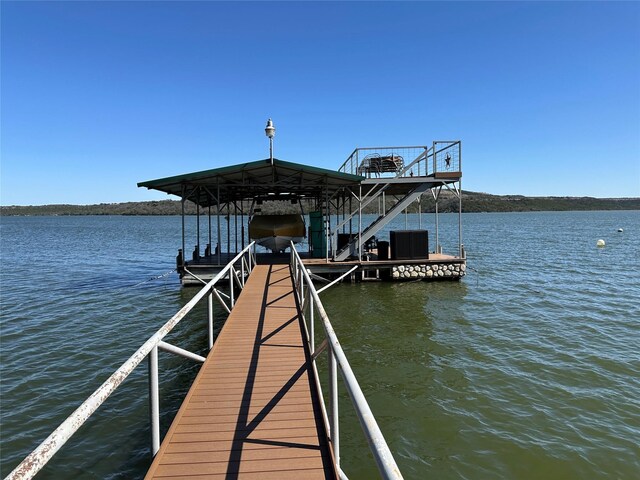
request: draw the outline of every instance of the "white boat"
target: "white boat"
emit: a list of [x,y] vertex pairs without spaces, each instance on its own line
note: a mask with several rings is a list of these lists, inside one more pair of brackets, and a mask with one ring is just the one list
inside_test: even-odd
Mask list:
[[297,243],[301,242],[305,236],[305,226],[304,221],[301,215],[293,214],[286,215],[254,215],[249,224],[249,235],[251,239],[256,241],[256,243],[269,249],[275,252],[282,252],[290,246],[290,242]]

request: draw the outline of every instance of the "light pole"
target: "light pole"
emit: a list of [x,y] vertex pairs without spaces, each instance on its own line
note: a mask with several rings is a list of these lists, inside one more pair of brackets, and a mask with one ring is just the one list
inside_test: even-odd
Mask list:
[[272,166],[274,162],[273,159],[273,138],[275,135],[275,128],[271,119],[268,119],[267,125],[265,129],[265,133],[268,138],[269,136],[270,146],[270,160]]

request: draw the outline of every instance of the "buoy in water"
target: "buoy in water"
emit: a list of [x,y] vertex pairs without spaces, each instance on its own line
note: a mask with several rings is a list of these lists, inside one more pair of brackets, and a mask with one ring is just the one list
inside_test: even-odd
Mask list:
[[623,232],[623,228],[620,228],[616,231],[620,232]]
[[599,239],[598,241],[597,239],[597,247],[604,247],[605,245],[605,241],[603,239]]

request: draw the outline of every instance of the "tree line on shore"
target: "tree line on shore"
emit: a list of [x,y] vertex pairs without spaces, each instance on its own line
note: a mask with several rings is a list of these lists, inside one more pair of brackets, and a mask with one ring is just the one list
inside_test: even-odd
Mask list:
[[[464,191],[462,197],[462,212],[507,212],[552,211],[607,210],[640,210],[640,198],[607,198],[581,197],[532,197],[517,195],[495,195],[483,193]],[[113,203],[105,203],[90,205],[79,205],[59,204],[35,206],[0,206],[0,216],[48,216],[81,215],[180,215],[182,210],[181,202],[177,200]],[[300,205],[292,205],[288,202],[265,202],[260,208],[262,214],[300,213]],[[439,213],[458,212],[459,199],[451,192],[443,190],[438,203]],[[413,202],[407,209],[411,214],[420,211],[428,213],[435,211],[435,200],[429,195],[424,195],[420,202]],[[377,213],[383,207],[375,201],[362,211],[368,213]],[[194,216],[197,212],[195,204],[187,201],[185,205],[185,213]],[[313,209],[313,205],[303,205],[305,213]],[[393,205],[394,200],[387,198],[387,210]],[[207,214],[208,209],[201,209],[201,214]],[[216,213],[214,206],[211,214]],[[230,211],[233,215],[233,206]],[[221,212],[226,214],[226,209]]]

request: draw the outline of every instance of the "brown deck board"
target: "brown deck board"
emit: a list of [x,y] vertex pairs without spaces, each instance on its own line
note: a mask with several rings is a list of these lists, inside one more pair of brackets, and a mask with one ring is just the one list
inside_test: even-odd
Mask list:
[[336,478],[331,451],[327,438],[307,349],[303,340],[303,330],[297,308],[288,265],[260,265],[255,268],[219,336],[187,395],[148,472],[146,479],[290,479],[319,479]]

